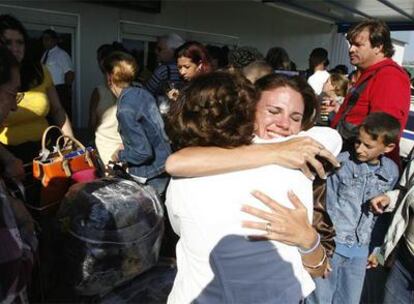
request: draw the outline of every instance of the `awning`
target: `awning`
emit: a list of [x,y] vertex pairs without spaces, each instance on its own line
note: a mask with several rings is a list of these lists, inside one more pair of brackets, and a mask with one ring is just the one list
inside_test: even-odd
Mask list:
[[323,21],[336,24],[338,25],[338,32],[346,32],[351,25],[368,18],[374,18],[386,21],[392,31],[410,30],[414,30],[414,0],[262,0],[263,3],[269,4],[277,7],[283,9]]

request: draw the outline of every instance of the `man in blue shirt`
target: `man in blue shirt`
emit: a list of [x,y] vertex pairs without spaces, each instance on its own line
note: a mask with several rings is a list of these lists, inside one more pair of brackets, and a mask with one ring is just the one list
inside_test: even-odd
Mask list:
[[165,96],[167,90],[172,89],[170,84],[178,84],[181,80],[178,71],[176,63],[175,54],[175,50],[185,42],[179,35],[175,34],[169,34],[158,38],[156,47],[155,51],[159,65],[154,71],[150,79],[146,82],[145,87],[148,91],[156,97],[161,95]]

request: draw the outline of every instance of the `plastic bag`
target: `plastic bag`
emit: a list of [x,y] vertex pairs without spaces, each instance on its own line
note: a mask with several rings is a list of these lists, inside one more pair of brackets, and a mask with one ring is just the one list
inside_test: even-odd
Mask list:
[[108,177],[84,184],[77,184],[71,187],[62,204],[57,216],[61,233],[62,250],[61,257],[63,263],[65,279],[77,295],[102,295],[149,269],[157,262],[164,228],[163,217],[163,210],[159,200],[151,186],[145,186],[132,181],[115,177]]
[[167,261],[160,261],[158,264],[143,274],[138,276],[129,282],[117,288],[105,296],[100,302],[102,304],[109,304],[113,303],[122,304],[149,303],[166,303],[169,294],[172,288],[176,274],[176,268],[175,264],[170,263]]

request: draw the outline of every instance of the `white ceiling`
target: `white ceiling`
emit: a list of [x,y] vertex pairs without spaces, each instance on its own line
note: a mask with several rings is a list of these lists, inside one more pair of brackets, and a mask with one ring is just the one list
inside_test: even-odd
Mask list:
[[414,0],[262,0],[263,3],[269,3],[281,8],[285,8],[291,11],[293,10],[313,16],[323,20],[345,26],[351,23],[355,23],[367,18],[376,18],[386,21],[392,29],[399,29],[414,30]]

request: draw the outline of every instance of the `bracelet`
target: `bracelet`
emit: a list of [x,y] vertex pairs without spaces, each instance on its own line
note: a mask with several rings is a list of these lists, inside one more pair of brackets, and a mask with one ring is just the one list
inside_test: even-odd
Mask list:
[[316,250],[317,248],[320,244],[320,236],[318,232],[317,235],[317,239],[314,245],[309,249],[303,249],[299,247],[298,248],[299,253],[305,255],[309,254]]
[[325,262],[327,258],[327,256],[325,248],[322,245],[323,253],[323,257],[319,263],[315,265],[307,265],[304,263],[302,263],[304,267],[311,269],[317,269],[323,265],[324,265]]

